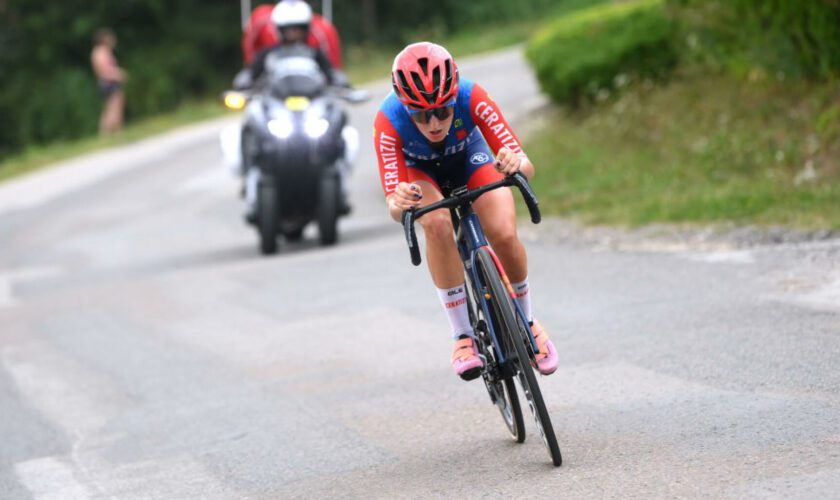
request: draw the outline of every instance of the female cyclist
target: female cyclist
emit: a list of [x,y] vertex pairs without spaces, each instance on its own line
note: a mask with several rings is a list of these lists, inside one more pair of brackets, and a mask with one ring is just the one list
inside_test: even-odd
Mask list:
[[[466,185],[471,189],[494,182],[520,170],[529,180],[536,172],[498,107],[482,87],[472,81],[460,79],[455,61],[445,48],[428,41],[407,46],[395,58],[391,73],[393,89],[385,99],[375,119],[374,138],[382,185],[391,217],[400,222],[402,211],[436,202],[452,189]],[[453,237],[453,228],[448,210],[442,209],[428,214],[418,220],[426,237],[427,263],[456,341],[451,360],[455,373],[469,381],[480,375],[483,365],[476,348],[468,315],[463,269]],[[520,306],[531,321],[540,353],[537,357],[538,369],[544,375],[554,373],[558,363],[557,353],[546,332],[532,316],[525,248],[517,236],[514,200],[510,189],[498,189],[482,195],[473,205],[491,245],[499,257],[513,285]]]

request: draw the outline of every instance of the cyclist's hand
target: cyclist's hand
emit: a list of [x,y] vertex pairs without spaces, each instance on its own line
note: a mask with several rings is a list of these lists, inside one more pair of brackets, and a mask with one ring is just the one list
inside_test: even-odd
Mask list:
[[394,193],[391,197],[391,201],[392,205],[401,211],[407,210],[413,208],[419,207],[423,196],[421,187],[416,184],[411,184],[404,182],[398,183],[398,185]]
[[522,157],[518,154],[513,152],[507,148],[503,147],[498,151],[494,165],[495,169],[499,172],[505,175],[511,175],[519,171],[522,166]]

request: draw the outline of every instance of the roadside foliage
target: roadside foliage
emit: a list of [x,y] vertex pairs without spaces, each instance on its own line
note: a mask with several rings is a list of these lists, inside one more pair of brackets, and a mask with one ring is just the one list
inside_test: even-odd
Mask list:
[[662,0],[635,0],[627,2],[609,3],[578,11],[551,23],[536,34],[528,46],[527,55],[534,66],[543,89],[557,102],[576,105],[585,99],[594,100],[603,92],[623,85],[628,77],[651,78],[665,77],[676,64],[677,57],[672,45],[672,26],[664,13]]
[[685,223],[734,221],[740,223],[781,224],[812,228],[840,228],[840,94],[836,91],[840,69],[840,0],[627,0],[584,9],[548,22],[530,39],[527,52],[542,87],[558,106],[543,117],[541,130],[531,136],[526,147],[542,173],[535,180],[547,211],[576,217],[586,222],[637,225],[660,221]]
[[[242,63],[240,48],[241,24],[240,2],[233,0],[137,0],[94,2],[87,0],[63,0],[55,3],[32,0],[0,0],[0,160],[27,147],[95,135],[102,102],[97,94],[89,58],[95,31],[101,27],[112,27],[119,39],[116,56],[129,75],[126,90],[127,120],[133,123],[137,118],[171,112],[186,101],[216,97],[230,82]],[[383,0],[342,0],[333,2],[335,22],[341,35],[345,52],[352,47],[363,47],[381,58],[392,58],[398,47],[421,38],[434,40],[470,27],[474,30],[539,17],[547,10],[563,5],[588,4],[594,0],[484,0],[477,2],[441,0],[431,4],[420,2],[387,2]],[[275,2],[251,1],[252,7]],[[320,1],[313,1],[314,8],[320,10]]]

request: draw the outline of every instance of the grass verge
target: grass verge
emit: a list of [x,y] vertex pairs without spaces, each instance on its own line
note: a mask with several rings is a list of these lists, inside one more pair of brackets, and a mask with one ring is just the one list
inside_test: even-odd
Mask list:
[[668,86],[660,87],[647,82],[629,86],[620,97],[607,99],[583,111],[554,109],[525,146],[539,171],[534,183],[545,212],[577,218],[583,222],[637,226],[652,222],[695,223],[727,221],[808,228],[840,228],[840,103],[836,95],[836,85],[793,82],[739,80],[729,76],[704,74],[700,69],[683,69]]

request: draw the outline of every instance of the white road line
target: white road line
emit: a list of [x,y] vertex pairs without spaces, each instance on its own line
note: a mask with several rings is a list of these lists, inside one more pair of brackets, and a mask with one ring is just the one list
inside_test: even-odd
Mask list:
[[713,263],[739,263],[748,264],[756,262],[752,251],[746,250],[734,250],[732,251],[718,251],[714,252],[690,254],[687,258],[697,261]]
[[[192,451],[148,460],[110,462],[106,453],[125,436],[107,428],[108,423],[136,402],[126,395],[126,389],[45,342],[32,340],[0,350],[0,364],[15,384],[17,391],[28,406],[37,410],[45,419],[65,433],[71,444],[71,450],[64,456],[40,457],[24,460],[14,465],[14,470],[22,485],[29,489],[35,499],[140,498],[197,498],[196,485],[204,492],[224,492],[227,487],[198,459],[191,455]],[[232,499],[239,496],[218,494]]]
[[6,271],[0,270],[0,308],[16,306],[19,302],[14,296],[13,288],[16,283],[52,277],[57,275],[61,272],[58,268],[48,267],[40,268],[23,268]]
[[[116,404],[118,392],[108,384],[104,384],[86,369],[42,342],[31,341],[25,344],[7,347],[0,354],[0,362],[17,386],[18,391],[28,404],[41,412],[44,417],[63,430],[73,443],[71,454],[63,462],[53,458],[40,458],[16,464],[16,470],[22,482],[32,489],[37,498],[65,498],[64,493],[70,498],[88,498],[84,496],[77,497],[72,494],[87,494],[88,490],[74,478],[81,473],[101,494],[102,490],[91,478],[87,468],[79,458],[81,445],[88,435],[101,428],[115,411],[109,404]],[[99,400],[114,402],[102,405]]]
[[833,311],[840,310],[840,274],[836,278],[820,286],[816,289],[804,295],[797,300],[801,303],[816,309]]
[[12,289],[12,284],[10,280],[1,275],[0,276],[0,308],[9,307],[16,305],[17,303],[13,296]]
[[36,500],[85,500],[91,498],[90,492],[80,483],[75,478],[73,467],[54,457],[45,457],[15,464],[14,469],[20,481],[30,492]]
[[231,196],[235,191],[235,181],[230,172],[219,166],[214,165],[210,170],[190,178],[178,185],[173,190],[173,194],[178,195],[185,195],[197,193],[217,193]]
[[87,187],[107,177],[143,166],[211,137],[217,136],[220,129],[234,118],[226,118],[187,126],[157,137],[75,158],[50,168],[0,184],[0,215],[17,210],[33,208],[70,192]]

